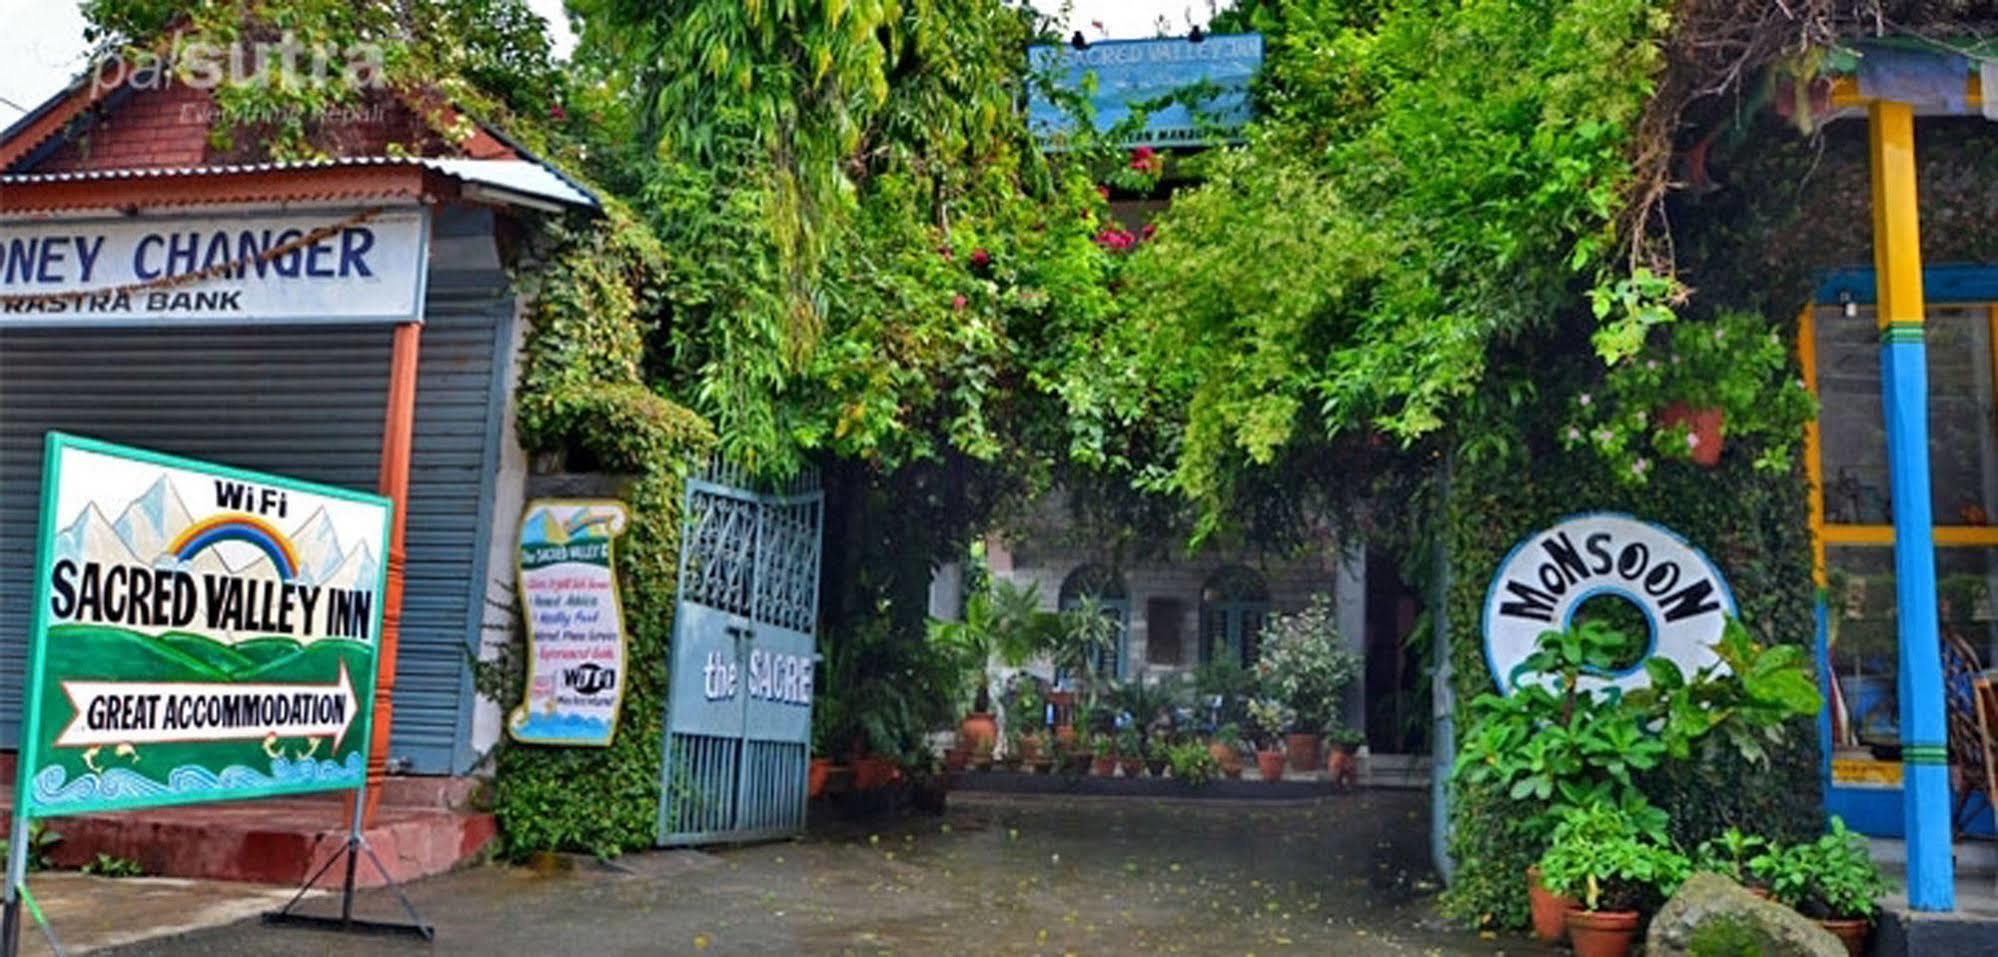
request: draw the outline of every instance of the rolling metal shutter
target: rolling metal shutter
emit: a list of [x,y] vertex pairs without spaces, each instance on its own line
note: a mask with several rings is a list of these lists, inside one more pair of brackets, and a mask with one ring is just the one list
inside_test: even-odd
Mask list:
[[[43,434],[52,429],[355,489],[374,490],[377,479],[391,334],[388,326],[0,330],[0,746],[14,747],[17,737],[39,500]],[[467,648],[477,638],[492,477],[497,461],[498,402],[512,307],[496,262],[460,265],[434,254],[420,358],[407,539],[407,575],[390,756],[418,774],[467,771],[472,697]],[[467,232],[491,229],[488,216],[440,214],[433,235],[439,248],[463,245]]]

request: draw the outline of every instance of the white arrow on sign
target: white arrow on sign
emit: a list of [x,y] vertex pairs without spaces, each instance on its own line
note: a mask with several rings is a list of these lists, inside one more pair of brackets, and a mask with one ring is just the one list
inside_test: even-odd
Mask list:
[[323,684],[66,681],[61,684],[75,710],[75,716],[53,743],[59,747],[202,742],[249,739],[331,737],[337,751],[356,715],[357,701],[343,660],[335,683]]

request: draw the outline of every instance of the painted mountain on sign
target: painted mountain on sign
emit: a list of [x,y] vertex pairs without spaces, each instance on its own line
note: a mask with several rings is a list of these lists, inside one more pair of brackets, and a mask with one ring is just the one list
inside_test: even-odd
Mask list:
[[[137,498],[121,505],[114,521],[93,501],[55,536],[55,558],[80,562],[87,556],[102,564],[129,564],[178,568],[203,576],[227,576],[254,581],[278,582],[284,579],[268,556],[254,548],[233,543],[201,550],[185,560],[168,553],[173,540],[194,521],[180,493],[167,478],[162,477]],[[343,544],[327,510],[319,507],[292,527],[285,536],[298,559],[293,584],[371,591],[380,576],[379,560],[364,543]],[[255,633],[227,633],[231,642],[256,639]]]

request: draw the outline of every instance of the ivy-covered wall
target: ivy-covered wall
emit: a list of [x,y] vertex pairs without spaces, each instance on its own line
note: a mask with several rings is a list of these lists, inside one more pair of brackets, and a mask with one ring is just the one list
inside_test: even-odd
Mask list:
[[[1452,571],[1446,603],[1454,691],[1459,705],[1495,688],[1482,652],[1481,611],[1490,577],[1515,541],[1572,513],[1619,510],[1673,528],[1719,564],[1736,598],[1742,619],[1764,642],[1814,645],[1815,601],[1805,470],[1800,455],[1786,473],[1755,470],[1756,447],[1733,441],[1716,469],[1662,459],[1644,484],[1620,481],[1589,448],[1565,450],[1555,437],[1567,426],[1578,394],[1597,387],[1603,374],[1574,320],[1561,332],[1513,345],[1493,357],[1476,416],[1463,425],[1441,524]],[[1808,136],[1767,117],[1713,135],[1711,157],[1700,169],[1682,168],[1688,186],[1670,202],[1682,279],[1694,289],[1679,322],[1703,323],[1723,308],[1763,315],[1770,329],[1794,345],[1795,320],[1823,270],[1872,264],[1866,125],[1847,121]],[[1815,834],[1824,824],[1816,725],[1800,720],[1766,768],[1675,763],[1644,783],[1653,800],[1671,814],[1676,839],[1688,847],[1730,825],[1785,839]],[[1917,130],[1925,260],[1934,263],[1998,260],[1989,224],[1998,213],[1998,134],[1982,121],[1927,120]],[[1446,904],[1455,917],[1495,926],[1520,927],[1527,917],[1524,872],[1542,849],[1518,824],[1537,810],[1498,794],[1460,788],[1454,795],[1449,848],[1458,866]]]
[[[560,453],[573,466],[633,477],[623,493],[632,521],[616,545],[619,585],[628,632],[625,695],[613,744],[605,749],[546,747],[504,741],[497,755],[494,795],[506,855],[516,858],[540,850],[582,851],[604,856],[652,846],[658,809],[669,645],[674,612],[683,476],[713,445],[713,432],[702,418],[654,391],[644,379],[649,295],[663,285],[664,256],[647,233],[614,208],[606,219],[571,231],[556,225],[545,238],[550,252],[516,279],[531,308],[517,396],[520,442],[531,453]],[[480,690],[509,707],[518,699],[524,659],[518,649],[480,670]]]
[[[1670,527],[1707,553],[1720,567],[1735,595],[1742,620],[1764,641],[1809,645],[1815,640],[1814,596],[1804,479],[1801,470],[1774,478],[1753,468],[1749,451],[1731,447],[1712,471],[1687,463],[1662,463],[1649,485],[1635,488],[1609,479],[1588,453],[1564,453],[1549,447],[1521,460],[1460,465],[1452,474],[1446,535],[1452,574],[1447,602],[1454,695],[1459,705],[1495,688],[1482,651],[1481,612],[1489,580],[1514,542],[1575,512],[1617,510]],[[1776,750],[1769,769],[1676,765],[1645,783],[1648,794],[1672,816],[1674,836],[1689,847],[1730,825],[1791,838],[1815,832],[1822,816],[1816,725],[1801,721],[1791,727],[1788,747]],[[1545,849],[1519,825],[1542,808],[1495,794],[1461,789],[1454,798],[1450,847],[1457,866],[1450,897],[1453,914],[1485,925],[1521,926],[1527,913],[1524,871]]]

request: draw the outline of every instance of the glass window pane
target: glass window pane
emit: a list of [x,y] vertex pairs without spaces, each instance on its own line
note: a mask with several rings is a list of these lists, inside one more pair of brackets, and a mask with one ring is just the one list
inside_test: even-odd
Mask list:
[[[1831,659],[1845,716],[1840,729],[1841,744],[1890,747],[1899,744],[1897,609],[1893,549],[1876,547],[1834,547],[1826,551],[1831,584],[1828,623]],[[1998,616],[1994,616],[1993,594],[1998,594],[1998,549],[1942,548],[1936,550],[1939,619],[1945,636],[1961,639],[1977,659],[1975,668],[1989,670],[1998,659]]]
[[[1991,326],[1986,307],[1938,306],[1930,309],[1927,340],[1930,377],[1930,438],[1934,521],[1939,525],[1984,525],[1998,512],[1998,418],[1993,415]],[[1879,334],[1871,307],[1862,307],[1855,318],[1846,318],[1839,307],[1820,307],[1815,318],[1826,521],[1835,524],[1890,524],[1892,520],[1881,387]]]

